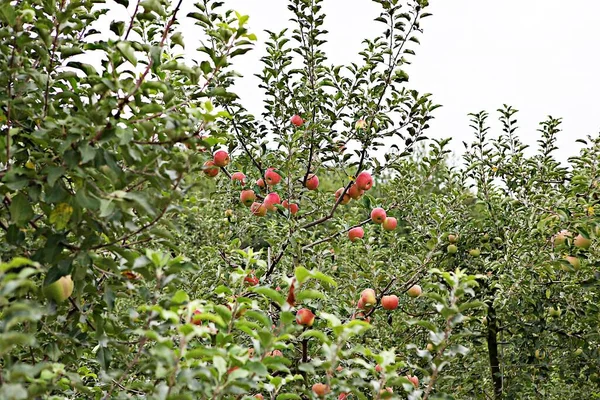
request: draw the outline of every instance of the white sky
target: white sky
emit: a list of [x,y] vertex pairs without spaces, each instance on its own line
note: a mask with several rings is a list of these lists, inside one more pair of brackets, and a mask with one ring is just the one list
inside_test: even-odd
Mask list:
[[[431,137],[454,137],[452,149],[460,153],[463,147],[460,141],[472,139],[467,114],[485,109],[491,114],[491,120],[496,121],[496,110],[506,103],[518,108],[521,140],[533,145],[537,139],[538,124],[548,115],[563,118],[563,131],[559,138],[559,153],[562,160],[577,153],[579,146],[574,140],[600,132],[600,102],[598,94],[600,87],[600,0],[501,0],[430,0],[432,16],[423,21],[424,34],[420,39],[422,44],[415,49],[417,53],[407,71],[411,77],[409,85],[422,92],[432,92],[434,101],[444,106],[437,110],[429,133]],[[368,0],[326,0],[324,8],[328,17],[325,27],[329,32],[326,50],[330,61],[337,64],[355,60],[363,38],[377,36],[381,25],[372,21],[378,14],[378,5]],[[261,92],[257,89],[258,80],[251,75],[261,70],[259,59],[264,53],[265,29],[276,31],[292,26],[286,0],[225,0],[225,5],[250,16],[250,30],[259,36],[258,48],[238,60],[237,70],[245,75],[238,87],[237,92],[251,111],[260,112]]]

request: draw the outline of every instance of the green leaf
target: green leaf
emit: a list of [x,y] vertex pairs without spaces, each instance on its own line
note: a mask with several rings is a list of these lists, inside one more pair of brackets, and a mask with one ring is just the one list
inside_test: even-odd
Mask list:
[[305,268],[301,266],[295,268],[295,276],[297,281],[301,284],[305,282],[311,275],[311,273]]
[[134,50],[129,43],[130,42],[122,41],[116,44],[116,46],[119,51],[133,66],[137,66],[137,61]]
[[54,225],[57,230],[62,230],[66,227],[73,213],[73,207],[66,203],[59,203],[50,214],[50,223]]
[[22,227],[28,224],[30,220],[34,217],[34,212],[29,200],[27,196],[19,192],[12,200],[9,210],[11,215],[11,219],[18,227]]

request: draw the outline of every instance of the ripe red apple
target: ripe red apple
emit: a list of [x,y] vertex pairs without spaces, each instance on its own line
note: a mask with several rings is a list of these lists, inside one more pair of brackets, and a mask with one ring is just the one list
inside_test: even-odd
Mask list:
[[233,181],[239,181],[242,185],[245,184],[246,176],[241,172],[236,172],[232,174],[231,179]]
[[383,296],[381,300],[381,304],[384,309],[389,310],[394,310],[398,307],[399,301],[398,297],[395,295],[389,295],[387,296]]
[[351,242],[355,242],[358,239],[362,239],[364,236],[364,231],[362,227],[357,227],[350,229],[348,232],[348,236]]
[[358,199],[364,194],[364,190],[359,189],[357,185],[356,184],[352,184],[354,185],[351,185],[347,192],[348,196],[353,199]]
[[291,119],[291,123],[296,126],[298,127],[302,125],[303,125],[304,122],[302,118],[298,115],[294,115]]
[[57,303],[60,303],[70,297],[72,293],[74,288],[74,284],[72,280],[71,275],[67,275],[60,278],[52,283],[48,285],[43,287],[42,291],[44,295],[48,298],[53,300]]
[[282,202],[282,206],[290,211],[291,214],[294,215],[299,211],[299,207],[297,204],[293,203],[288,203],[287,199]]
[[252,205],[254,202],[256,198],[256,196],[253,190],[243,190],[240,194],[240,202],[246,206],[248,207]]
[[359,189],[367,191],[371,189],[373,182],[372,176],[368,172],[364,171],[357,176],[356,181],[356,185],[357,185]]
[[219,172],[219,168],[215,167],[215,164],[213,160],[207,160],[203,165],[203,172],[209,177],[215,177]]
[[195,318],[195,316],[200,314],[203,313],[199,310],[197,309],[192,313],[191,322],[192,324],[197,325],[202,325],[202,320]]
[[381,365],[377,364],[375,368],[375,370],[377,373],[381,373],[383,371],[383,367],[382,369]]
[[387,217],[386,212],[383,208],[379,207],[372,209],[370,216],[372,221],[377,224],[381,224],[385,221],[386,217]]
[[361,299],[366,307],[371,307],[375,305],[377,301],[376,295],[374,290],[370,288],[367,288],[361,292]]
[[410,297],[419,297],[422,293],[422,288],[418,285],[414,285],[410,288],[409,288],[407,292]]
[[275,172],[274,168],[269,168],[265,173],[265,179],[267,184],[271,186],[278,184],[281,180],[281,176],[276,172]]
[[264,396],[261,394],[256,394],[254,397],[257,399],[264,400]]
[[259,279],[254,275],[249,275],[244,278],[244,282],[251,286],[255,286],[259,283]]
[[343,392],[341,392],[338,397],[338,400],[346,400],[347,398],[347,393]]
[[279,350],[273,350],[272,355],[274,357],[282,357],[283,355],[281,351]]
[[305,308],[301,308],[303,309],[298,310],[296,316],[296,321],[299,325],[311,327],[312,326],[314,322],[315,316],[311,310]]
[[396,218],[392,217],[386,217],[382,224],[382,227],[387,231],[391,231],[395,230],[397,226],[397,222]]
[[276,193],[274,192],[270,192],[265,198],[263,202],[263,203],[267,208],[269,211],[273,211],[276,209],[275,206],[276,204],[280,204],[281,202],[280,196]]
[[318,188],[319,184],[319,180],[317,176],[318,175],[312,174],[308,176],[306,182],[305,187],[310,190],[315,190]]
[[267,208],[264,204],[256,202],[255,202],[251,205],[250,209],[252,213],[256,216],[261,217],[265,216],[267,213]]
[[261,178],[256,181],[256,185],[262,188],[266,187],[265,186],[264,180]]
[[591,240],[586,238],[580,234],[575,237],[575,238],[573,242],[575,246],[584,249],[588,249],[591,245]]
[[406,376],[406,378],[414,385],[412,386],[418,387],[419,385],[419,381],[418,377],[409,375]]
[[228,165],[230,161],[230,159],[229,155],[226,151],[222,150],[220,150],[214,153],[214,162],[216,166],[220,167],[224,167]]
[[[347,192],[343,198],[340,204],[344,205],[348,203],[351,199]],[[337,201],[343,192],[345,188],[341,187],[343,188],[339,188],[335,193],[335,195],[336,203]]]
[[312,390],[317,396],[321,397],[326,395],[330,390],[328,385],[321,383],[317,383],[312,386]]

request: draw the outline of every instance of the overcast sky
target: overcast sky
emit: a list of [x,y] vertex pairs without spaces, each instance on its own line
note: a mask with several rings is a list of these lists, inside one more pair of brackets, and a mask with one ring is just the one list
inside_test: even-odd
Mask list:
[[[559,139],[560,158],[564,160],[579,151],[575,139],[600,132],[600,102],[598,93],[600,89],[600,0],[574,0],[567,2],[560,0],[430,0],[433,16],[423,21],[424,32],[413,63],[407,70],[411,78],[409,85],[422,92],[430,92],[443,107],[435,111],[430,137],[454,137],[453,150],[462,151],[461,140],[472,140],[467,114],[484,109],[497,116],[496,110],[506,103],[519,109],[520,134],[525,143],[536,145],[538,123],[548,115],[564,118],[563,131]],[[381,25],[372,21],[378,14],[378,5],[368,0],[326,0],[324,8],[328,17],[325,28],[330,31],[326,48],[330,62],[338,64],[356,60],[363,38],[377,36]],[[250,108],[259,113],[257,81],[252,75],[260,70],[259,58],[264,54],[265,29],[277,31],[292,26],[286,0],[225,0],[225,5],[250,16],[250,29],[259,36],[259,47],[240,60],[237,69],[245,75],[237,90]]]

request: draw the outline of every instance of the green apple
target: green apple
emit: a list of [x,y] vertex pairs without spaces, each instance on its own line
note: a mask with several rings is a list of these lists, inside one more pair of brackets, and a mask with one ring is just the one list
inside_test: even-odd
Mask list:
[[43,292],[46,297],[53,300],[58,303],[62,302],[71,296],[74,286],[71,275],[66,275],[49,285],[43,287]]

